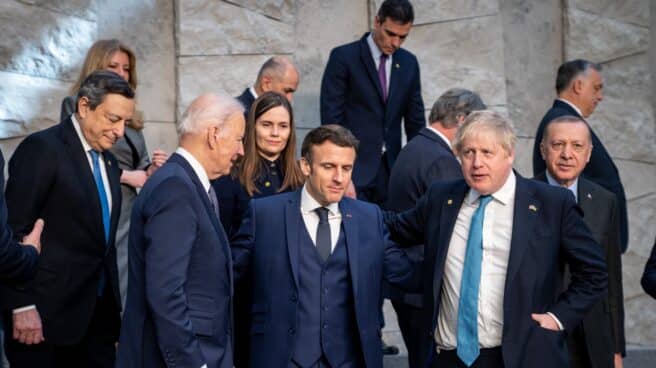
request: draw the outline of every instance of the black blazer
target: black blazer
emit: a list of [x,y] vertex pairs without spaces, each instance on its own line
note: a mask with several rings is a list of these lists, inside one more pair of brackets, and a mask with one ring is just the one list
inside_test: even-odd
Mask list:
[[[614,367],[613,353],[625,354],[624,313],[621,262],[621,255],[619,241],[619,229],[617,205],[615,195],[596,184],[582,177],[579,177],[577,194],[579,207],[583,210],[583,220],[590,230],[594,238],[602,247],[606,261],[608,273],[608,292],[598,303],[594,305],[585,317],[579,328],[583,334],[590,359],[593,368]],[[536,179],[546,183],[546,174],[537,175]]]
[[[625,192],[617,169],[610,155],[591,127],[590,130],[593,147],[591,157],[582,174],[590,180],[600,185],[607,190],[615,194],[617,199],[620,228],[620,241],[622,252],[625,252],[628,246],[628,218]],[[533,177],[546,171],[546,167],[540,153],[540,143],[543,136],[544,128],[548,122],[560,116],[571,115],[583,118],[568,104],[559,100],[555,100],[553,106],[544,116],[537,130],[533,150]]]
[[103,152],[103,161],[106,168],[112,199],[109,243],[105,241],[100,204],[93,175],[88,159],[71,121],[69,117],[65,122],[30,135],[21,142],[9,163],[9,177],[6,194],[10,225],[18,238],[29,232],[37,218],[44,218],[45,226],[41,239],[43,247],[34,280],[14,287],[2,287],[0,291],[5,311],[35,304],[41,317],[45,339],[53,344],[74,344],[80,341],[85,334],[96,304],[99,282],[103,268],[106,276],[106,287],[113,293],[118,311],[120,307],[116,261],[115,236],[121,205],[121,196],[118,164],[110,152]]
[[[504,366],[508,368],[532,367],[537,368],[567,367],[568,359],[565,347],[565,335],[578,325],[588,311],[601,297],[607,286],[607,274],[602,252],[583,222],[580,212],[572,196],[563,189],[523,178],[517,174],[511,246],[504,292],[504,321],[502,343]],[[433,344],[433,335],[438,320],[444,268],[451,236],[461,206],[469,189],[464,180],[449,182],[436,182],[412,209],[397,215],[386,213],[385,220],[393,240],[405,245],[425,243],[425,259],[423,265],[423,295],[426,344]],[[552,312],[564,326],[565,332],[555,332],[541,328],[531,318],[531,314]],[[561,294],[562,277],[559,265],[563,259],[569,264],[573,280],[569,288]]]
[[255,100],[255,99],[251,93],[249,88],[246,88],[242,94],[236,97],[236,99],[240,102],[241,102],[245,109],[244,112],[245,118],[248,119],[248,116],[250,108]]
[[383,142],[386,148],[388,167],[392,167],[401,149],[401,123],[403,119],[408,140],[412,139],[425,125],[424,106],[421,91],[419,66],[416,57],[411,53],[403,49],[398,49],[392,56],[392,64],[387,103],[383,99],[383,95],[373,57],[367,43],[368,32],[359,40],[333,49],[326,66],[321,85],[320,108],[322,124],[340,124],[351,130],[360,142],[353,175],[354,184],[359,187],[366,186],[374,180],[381,162]]
[[[424,127],[401,151],[392,169],[389,182],[388,200],[385,208],[397,212],[404,211],[414,207],[417,201],[428,189],[433,182],[461,179],[462,175],[461,167],[449,145],[433,131]],[[386,297],[419,307],[421,307],[421,298],[415,294],[409,294],[391,285],[386,285],[385,290]],[[423,245],[406,248],[406,252],[413,261],[423,261]]]
[[656,299],[656,241],[655,241],[650,257],[647,263],[641,280],[641,284],[646,293]]
[[28,246],[26,247],[19,244],[13,239],[13,235],[11,229],[7,223],[7,209],[4,194],[4,159],[1,151],[0,153],[0,280],[5,281],[24,281],[33,275],[35,270],[38,259],[38,255],[35,248]]

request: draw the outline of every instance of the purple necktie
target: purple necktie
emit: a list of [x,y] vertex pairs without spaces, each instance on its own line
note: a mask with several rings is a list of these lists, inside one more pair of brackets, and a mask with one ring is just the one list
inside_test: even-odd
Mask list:
[[387,89],[386,66],[386,62],[388,57],[389,56],[383,53],[380,57],[380,61],[378,71],[379,80],[382,88],[383,96],[384,101],[386,101],[388,96]]

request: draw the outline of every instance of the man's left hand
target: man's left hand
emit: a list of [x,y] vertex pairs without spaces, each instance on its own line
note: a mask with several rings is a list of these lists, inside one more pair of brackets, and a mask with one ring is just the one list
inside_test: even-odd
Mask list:
[[549,315],[545,313],[546,314],[531,314],[531,318],[535,321],[543,328],[549,330],[556,331],[560,331],[558,325],[554,319],[554,318]]

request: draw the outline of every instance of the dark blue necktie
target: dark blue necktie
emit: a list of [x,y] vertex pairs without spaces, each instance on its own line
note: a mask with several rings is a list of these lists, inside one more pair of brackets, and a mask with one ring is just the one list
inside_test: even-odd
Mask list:
[[220,213],[217,195],[216,196],[216,192],[212,186],[211,185],[208,191],[208,195],[215,214],[218,220],[219,219],[220,221]]
[[457,326],[457,355],[468,367],[472,365],[479,355],[479,350],[478,327],[477,321],[478,313],[478,301],[483,250],[483,237],[482,237],[485,208],[493,198],[488,195],[479,197],[479,206],[473,215],[471,222],[467,243],[460,290]]
[[317,250],[323,261],[327,260],[331,253],[331,234],[330,227],[328,219],[328,214],[329,210],[324,207],[320,207],[315,209],[315,211],[319,218],[319,223],[317,228],[316,239],[316,244]]
[[93,169],[93,173],[96,186],[100,202],[102,215],[102,219],[104,230],[105,239],[106,245],[109,241],[110,223],[110,217],[109,204],[102,177],[100,169],[99,152],[93,150],[89,150],[92,157]]

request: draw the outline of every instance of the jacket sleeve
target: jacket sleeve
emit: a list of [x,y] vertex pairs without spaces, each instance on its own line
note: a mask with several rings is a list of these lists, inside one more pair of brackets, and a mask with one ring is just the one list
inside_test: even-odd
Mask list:
[[324,72],[321,85],[320,96],[320,104],[321,124],[344,124],[346,100],[348,85],[348,69],[345,63],[338,54],[337,50],[332,50]]
[[647,263],[641,280],[641,284],[646,293],[652,297],[656,299],[656,241],[655,241],[650,257]]
[[607,244],[605,244],[606,258],[608,270],[608,294],[610,314],[612,326],[612,331],[615,344],[614,353],[621,353],[623,357],[626,355],[625,344],[624,321],[624,306],[622,280],[621,253],[621,248],[619,230],[620,228],[616,201],[613,197],[610,214],[611,213],[608,225],[608,234],[606,238]]
[[421,92],[421,86],[419,66],[415,58],[416,71],[414,79],[413,77],[412,85],[406,106],[404,117],[404,123],[407,139],[408,141],[418,134],[420,130],[426,126],[424,103]]

